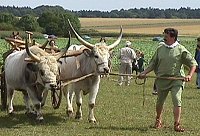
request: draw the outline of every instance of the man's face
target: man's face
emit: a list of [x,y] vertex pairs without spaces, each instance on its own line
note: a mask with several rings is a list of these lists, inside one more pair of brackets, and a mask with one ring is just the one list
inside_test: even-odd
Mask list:
[[175,41],[175,37],[170,37],[170,34],[168,34],[164,33],[164,40],[165,44],[170,45],[172,45]]

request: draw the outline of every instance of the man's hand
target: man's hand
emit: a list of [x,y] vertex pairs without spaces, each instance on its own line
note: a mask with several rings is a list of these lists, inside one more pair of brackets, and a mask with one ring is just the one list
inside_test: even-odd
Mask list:
[[187,75],[187,77],[186,75],[184,81],[187,82],[191,81],[192,77],[191,75]]
[[146,73],[142,72],[138,75],[139,80],[140,79],[144,79],[146,77]]

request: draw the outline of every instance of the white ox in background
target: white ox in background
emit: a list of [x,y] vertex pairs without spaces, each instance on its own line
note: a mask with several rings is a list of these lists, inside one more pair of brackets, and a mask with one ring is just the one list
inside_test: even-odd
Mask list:
[[60,60],[62,63],[61,68],[61,72],[60,76],[61,80],[64,80],[83,76],[95,72],[95,75],[87,78],[83,80],[73,83],[67,86],[67,90],[63,89],[67,102],[67,114],[70,118],[73,114],[73,108],[72,103],[74,94],[75,92],[76,99],[77,109],[75,117],[77,119],[82,119],[82,109],[81,111],[82,99],[81,92],[82,90],[84,95],[85,95],[89,93],[89,103],[88,101],[89,109],[89,113],[88,118],[89,122],[91,122],[95,123],[96,121],[94,114],[94,109],[96,97],[99,89],[100,79],[100,73],[108,73],[109,71],[108,63],[109,57],[109,51],[113,49],[114,47],[120,43],[122,36],[122,29],[121,27],[120,35],[116,41],[111,45],[107,46],[105,42],[99,43],[95,45],[89,43],[81,38],[75,31],[71,25],[69,21],[70,27],[70,28],[73,32],[81,44],[85,45],[88,49],[86,50],[80,55],[76,57],[72,57],[62,58]]
[[[31,99],[33,106],[34,104],[34,109],[36,113],[36,120],[42,121],[43,117],[41,111],[41,104],[43,97],[43,93],[45,90],[49,90],[54,89],[57,87],[57,82],[56,82],[59,75],[58,64],[57,60],[65,54],[70,44],[70,37],[67,45],[65,49],[55,56],[52,55],[48,53],[41,49],[37,46],[28,47],[27,41],[26,44],[26,50],[18,51],[12,53],[6,58],[5,63],[5,77],[7,90],[8,106],[8,114],[13,113],[13,106],[12,102],[14,97],[14,90],[19,90],[23,92],[24,98],[25,106],[26,104],[27,113],[32,113],[33,109],[31,108],[30,99]],[[29,57],[29,61],[24,61]]]

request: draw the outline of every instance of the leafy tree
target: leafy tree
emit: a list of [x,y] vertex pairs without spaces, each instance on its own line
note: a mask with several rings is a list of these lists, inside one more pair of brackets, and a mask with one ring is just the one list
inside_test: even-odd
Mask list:
[[24,16],[19,20],[19,21],[17,25],[17,27],[18,27],[23,30],[26,31],[26,30],[29,31],[37,31],[39,29],[39,25],[37,21],[36,17],[29,14],[28,14]]
[[7,13],[0,13],[0,23],[6,23],[14,25],[18,20],[13,14]]
[[77,16],[74,15],[67,12],[63,13],[63,12],[56,13],[48,11],[46,12],[45,12],[39,17],[37,21],[38,21],[39,25],[45,29],[45,33],[50,34],[54,34],[58,36],[67,36],[68,34],[69,26],[67,20],[69,19],[73,25],[76,30],[79,30],[80,28],[80,21],[79,21]]
[[61,13],[65,13],[66,12],[64,8],[60,6],[55,6],[41,5],[43,6],[39,6],[33,9],[34,13],[38,16],[40,16],[45,12]]

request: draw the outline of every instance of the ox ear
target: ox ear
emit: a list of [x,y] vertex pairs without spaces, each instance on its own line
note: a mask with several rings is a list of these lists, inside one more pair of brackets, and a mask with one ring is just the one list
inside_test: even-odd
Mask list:
[[83,52],[87,57],[88,55],[88,57],[92,55],[92,51],[88,49],[84,49]]
[[58,67],[61,67],[62,63],[63,62],[59,60],[57,61]]
[[39,70],[37,65],[33,63],[28,63],[27,66],[28,69],[34,72],[37,72]]

